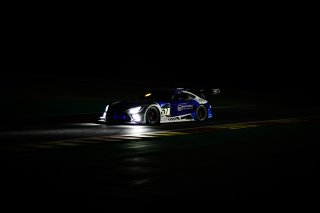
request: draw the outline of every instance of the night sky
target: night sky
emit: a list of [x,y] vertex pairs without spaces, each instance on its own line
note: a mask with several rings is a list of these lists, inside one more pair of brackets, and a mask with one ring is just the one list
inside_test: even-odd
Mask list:
[[115,17],[111,20],[105,22],[78,18],[58,19],[54,17],[42,20],[39,16],[26,19],[19,18],[9,25],[3,40],[4,46],[4,65],[1,72],[3,82],[10,84],[11,80],[28,78],[31,83],[34,78],[35,83],[44,76],[58,79],[73,76],[86,78],[119,79],[142,79],[146,81],[155,81],[159,79],[169,81],[199,81],[227,87],[252,89],[272,87],[285,90],[301,88],[316,89],[315,71],[319,68],[316,64],[316,54],[314,54],[316,30],[308,20],[299,16],[266,14],[261,16],[256,14],[238,16],[214,16],[206,15],[196,18],[180,18],[165,21],[159,18],[153,22],[144,18],[132,21],[126,19],[120,20]]

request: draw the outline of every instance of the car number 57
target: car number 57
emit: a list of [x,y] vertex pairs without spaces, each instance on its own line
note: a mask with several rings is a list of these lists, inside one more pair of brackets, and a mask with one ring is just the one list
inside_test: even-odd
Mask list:
[[161,115],[165,116],[169,116],[170,114],[170,108],[162,108]]

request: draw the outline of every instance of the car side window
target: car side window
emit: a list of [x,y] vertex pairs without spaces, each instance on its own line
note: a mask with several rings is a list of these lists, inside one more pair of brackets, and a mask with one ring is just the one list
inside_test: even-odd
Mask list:
[[195,96],[190,94],[187,94],[187,98],[188,100],[192,100],[195,99]]
[[173,100],[188,100],[188,94],[184,93],[178,93],[180,94],[176,94],[173,96]]

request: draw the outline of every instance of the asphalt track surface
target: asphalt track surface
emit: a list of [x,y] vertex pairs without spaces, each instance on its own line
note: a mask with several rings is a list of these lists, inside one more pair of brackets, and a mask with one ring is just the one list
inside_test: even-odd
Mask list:
[[1,145],[0,149],[2,169],[1,191],[2,205],[11,210],[76,210],[118,212],[160,212],[173,210],[178,211],[201,211],[235,208],[252,208],[258,210],[269,208],[297,209],[317,208],[318,178],[317,172],[319,159],[317,149],[319,126],[319,116],[316,107],[305,106],[299,107],[271,106],[240,106],[215,108],[215,118],[202,123],[188,122],[155,126],[137,125],[108,125],[96,123],[99,114],[73,116],[56,119],[41,118],[24,120],[14,123],[8,121],[7,125],[2,124],[0,133]]

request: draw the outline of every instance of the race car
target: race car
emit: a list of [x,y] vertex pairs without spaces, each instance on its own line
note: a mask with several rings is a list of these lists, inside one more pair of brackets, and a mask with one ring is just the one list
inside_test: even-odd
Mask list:
[[[195,94],[187,89],[180,88],[176,88],[171,90],[155,90],[147,92],[139,99],[131,101],[118,101],[106,106],[105,110],[99,121],[109,123],[124,123],[141,124],[156,125],[162,123],[192,121],[204,121],[213,117],[213,108],[205,98],[203,90],[199,90],[199,94]],[[212,94],[219,94],[221,90],[217,89],[212,89]]]

